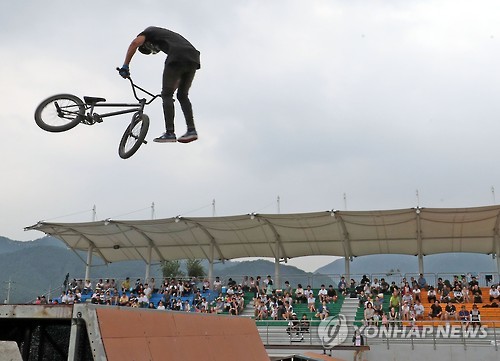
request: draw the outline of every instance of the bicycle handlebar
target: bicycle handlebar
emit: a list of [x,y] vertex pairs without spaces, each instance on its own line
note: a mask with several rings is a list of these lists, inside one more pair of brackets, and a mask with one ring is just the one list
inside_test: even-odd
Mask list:
[[[144,89],[134,83],[130,75],[125,79],[128,79],[131,85],[134,96],[138,101],[144,100],[146,99],[140,99],[137,94],[136,92],[136,88],[149,95],[151,98],[150,100],[145,102],[145,104],[149,104],[155,100],[157,98],[161,96],[160,94],[155,95]],[[120,70],[119,66],[115,69],[119,72]]]

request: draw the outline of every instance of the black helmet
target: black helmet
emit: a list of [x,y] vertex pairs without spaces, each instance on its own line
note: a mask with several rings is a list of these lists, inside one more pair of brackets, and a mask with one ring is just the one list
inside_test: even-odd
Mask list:
[[157,54],[160,50],[157,46],[152,43],[148,41],[146,41],[137,49],[143,54],[148,55],[153,54]]

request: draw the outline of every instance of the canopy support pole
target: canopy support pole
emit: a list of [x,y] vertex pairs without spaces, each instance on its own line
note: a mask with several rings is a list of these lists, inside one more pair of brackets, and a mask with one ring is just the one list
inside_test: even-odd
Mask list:
[[350,257],[344,257],[345,263],[345,275],[346,281],[347,283],[349,279],[350,281]]
[[420,274],[424,274],[424,269],[423,256],[420,252],[420,254],[418,254],[418,264],[419,272]]
[[210,244],[209,251],[209,257],[208,262],[209,260],[208,277],[208,281],[210,282],[210,286],[212,286],[213,282],[213,276],[214,256],[214,251],[215,245],[213,239]]
[[152,254],[152,248],[151,243],[148,247],[148,252],[146,266],[144,283],[145,283],[149,282],[150,274],[150,270]]
[[[421,221],[420,217],[421,209],[418,205],[415,210],[416,218],[416,224],[417,228],[416,231],[417,239],[418,255],[417,253],[418,259],[418,263],[419,273],[424,274],[423,251],[422,253],[423,245],[422,236]],[[417,194],[418,196],[418,192],[417,190]]]
[[85,280],[89,280],[90,278],[90,270],[92,262],[93,248],[93,247],[90,243],[87,253],[87,258],[85,270]]
[[281,289],[280,282],[280,274],[279,270],[280,262],[280,245],[278,241],[276,241],[275,244],[275,266],[274,285],[274,289]]

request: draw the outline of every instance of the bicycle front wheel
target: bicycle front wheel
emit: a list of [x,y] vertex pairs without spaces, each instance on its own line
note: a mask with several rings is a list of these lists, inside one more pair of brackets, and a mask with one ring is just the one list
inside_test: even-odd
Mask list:
[[136,113],[133,118],[131,122],[124,133],[120,142],[119,149],[119,155],[122,159],[126,159],[130,157],[138,150],[142,143],[146,143],[145,138],[148,131],[149,125],[149,117],[145,114],[140,114]]
[[49,97],[45,100],[36,108],[34,117],[37,125],[44,130],[51,132],[59,132],[66,131],[76,126],[83,120],[85,112],[85,106],[81,99],[74,95],[70,94],[60,94]]

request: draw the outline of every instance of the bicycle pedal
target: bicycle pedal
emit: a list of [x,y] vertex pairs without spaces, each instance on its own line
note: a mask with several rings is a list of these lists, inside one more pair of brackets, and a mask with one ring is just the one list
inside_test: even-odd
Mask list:
[[93,121],[96,123],[100,123],[104,121],[103,120],[101,116],[99,114],[95,113],[94,112],[92,119],[93,117]]

